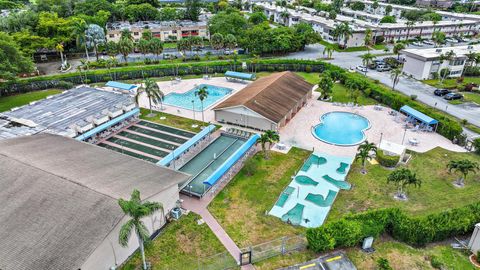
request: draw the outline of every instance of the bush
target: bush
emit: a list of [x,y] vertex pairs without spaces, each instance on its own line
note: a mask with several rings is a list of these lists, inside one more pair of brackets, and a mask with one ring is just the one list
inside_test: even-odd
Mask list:
[[477,263],[480,263],[480,250],[478,250],[476,255],[476,259]]
[[370,236],[377,237],[383,233],[388,233],[395,239],[414,246],[423,246],[428,243],[444,240],[452,237],[456,235],[461,235],[469,233],[480,218],[480,202],[458,208],[417,217],[410,217],[397,208],[391,208],[367,211],[362,213],[348,215],[341,219],[325,224],[321,227],[307,229],[306,235],[309,248],[316,252],[323,252],[340,247],[348,247],[353,246],[360,242],[363,238]]
[[480,155],[480,138],[476,138],[475,140],[474,138],[473,144],[475,153],[479,155]]
[[400,157],[396,155],[394,156],[383,154],[385,153],[381,150],[378,150],[376,154],[376,158],[380,165],[384,166],[385,167],[394,167],[398,164]]
[[418,96],[413,94],[411,96],[410,94],[410,99],[414,101],[416,100]]
[[436,256],[432,256],[430,259],[430,263],[433,268],[438,269],[442,269],[443,265]]
[[255,159],[251,158],[249,158],[245,163],[244,167],[243,167],[247,176],[251,176],[255,174],[257,170],[258,166],[258,165]]
[[393,269],[390,265],[388,260],[385,258],[382,257],[377,260],[377,269],[382,270],[393,270]]

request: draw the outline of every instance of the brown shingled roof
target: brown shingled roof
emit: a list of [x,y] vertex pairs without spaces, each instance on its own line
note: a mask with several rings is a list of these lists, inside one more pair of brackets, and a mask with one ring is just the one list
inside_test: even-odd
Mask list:
[[272,121],[278,123],[297,105],[300,100],[312,90],[313,85],[307,82],[301,76],[289,71],[276,73],[266,77],[260,78],[213,108],[213,110],[218,110],[231,107],[244,106]]

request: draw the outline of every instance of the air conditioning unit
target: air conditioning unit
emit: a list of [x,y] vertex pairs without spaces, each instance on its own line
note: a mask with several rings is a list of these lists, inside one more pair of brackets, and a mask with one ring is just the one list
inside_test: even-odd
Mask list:
[[182,213],[181,209],[178,207],[176,207],[172,209],[170,213],[173,219],[177,220],[181,217]]

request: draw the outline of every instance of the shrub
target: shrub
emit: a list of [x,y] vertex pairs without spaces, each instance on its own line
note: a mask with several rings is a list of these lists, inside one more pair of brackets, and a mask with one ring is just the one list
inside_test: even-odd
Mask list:
[[416,100],[418,96],[413,94],[411,96],[410,94],[410,99],[414,101]]
[[477,263],[480,263],[480,250],[478,250],[476,255],[476,259]]
[[394,156],[383,154],[385,153],[381,150],[378,150],[376,154],[376,158],[380,165],[384,166],[385,167],[394,167],[398,164],[399,160],[400,157],[396,155]]
[[307,234],[306,235],[308,243],[308,247],[316,252],[324,252],[330,250],[332,250],[335,246],[335,240],[325,228],[327,226],[322,226],[324,227],[319,227],[315,229],[311,229],[307,230]]
[[479,155],[480,155],[480,138],[476,138],[475,140],[474,138],[473,144],[475,153]]
[[243,167],[247,176],[251,176],[255,174],[257,170],[258,166],[257,162],[253,158],[249,158],[245,163],[244,167]]
[[65,89],[69,89],[73,88],[73,83],[65,81],[59,81],[57,84],[57,88]]
[[386,258],[380,257],[377,261],[377,269],[382,270],[392,270],[394,269],[390,266],[389,262]]
[[312,67],[309,65],[308,64],[305,68],[305,72],[309,73],[312,72]]
[[443,265],[436,256],[432,256],[430,259],[430,263],[433,268],[438,269],[442,269]]

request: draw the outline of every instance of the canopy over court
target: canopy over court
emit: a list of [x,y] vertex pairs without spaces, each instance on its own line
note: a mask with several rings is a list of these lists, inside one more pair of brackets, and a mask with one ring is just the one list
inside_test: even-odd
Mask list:
[[400,108],[400,111],[404,113],[411,118],[413,118],[418,121],[430,126],[433,125],[438,125],[438,120],[434,119],[427,115],[414,109],[407,105],[405,105]]

